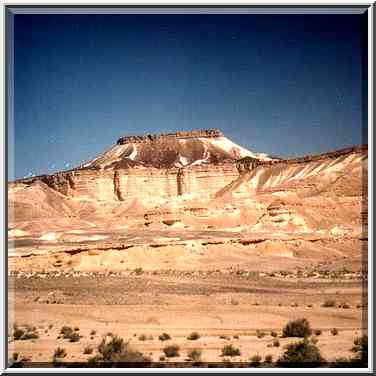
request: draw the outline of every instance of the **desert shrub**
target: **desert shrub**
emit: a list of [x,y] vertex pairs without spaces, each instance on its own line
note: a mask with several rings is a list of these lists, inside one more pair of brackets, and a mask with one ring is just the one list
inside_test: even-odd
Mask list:
[[25,331],[24,330],[19,328],[15,328],[13,332],[13,336],[15,340],[18,340],[22,338],[22,337],[25,333]]
[[171,336],[169,334],[165,333],[161,334],[159,337],[158,336],[159,340],[163,341],[170,340],[171,338]]
[[278,336],[277,332],[273,331],[271,331],[270,335],[275,338]]
[[87,346],[84,348],[84,352],[82,353],[87,354],[92,354],[93,352],[93,348],[91,346]]
[[64,339],[69,339],[70,342],[78,342],[80,339],[80,335],[75,330],[68,326],[63,326],[60,331],[60,335],[61,333]]
[[98,362],[98,358],[95,356],[91,356],[93,357],[89,357],[87,360],[87,363],[90,365],[96,365]]
[[270,354],[269,354],[265,356],[265,363],[269,364],[273,363],[273,356]]
[[54,352],[53,357],[55,359],[60,359],[64,358],[67,354],[65,349],[60,347],[57,347]]
[[147,340],[147,336],[143,334],[141,334],[138,338],[139,341],[146,341]]
[[354,341],[354,347],[350,350],[356,354],[354,360],[366,364],[368,363],[368,335],[364,335],[361,337],[357,337]]
[[178,345],[169,345],[164,348],[163,351],[165,353],[166,357],[175,357],[179,356],[179,351],[180,349]]
[[256,336],[259,338],[263,338],[266,334],[263,332],[259,330],[256,330]]
[[233,338],[234,339],[239,339],[239,336],[238,335],[234,335]]
[[240,350],[232,345],[231,343],[230,345],[223,346],[222,352],[222,356],[239,356],[240,354]]
[[13,336],[15,340],[24,340],[35,339],[39,338],[38,331],[37,333],[37,328],[34,326],[26,326],[26,330],[19,328],[15,323],[14,327]]
[[79,327],[75,327],[74,330],[75,331],[79,331],[80,330]]
[[159,357],[160,362],[161,361],[165,361],[166,360],[165,355],[164,357],[163,355]]
[[74,331],[71,327],[67,326],[63,326],[60,331],[60,334],[62,334],[64,339],[70,338],[69,337]]
[[252,366],[257,367],[260,365],[261,361],[261,359],[262,359],[260,355],[257,354],[255,355],[250,358],[251,364]]
[[137,267],[139,268],[135,268],[134,271],[136,274],[137,275],[141,275],[143,272],[143,268],[141,267]]
[[100,355],[103,362],[114,362],[112,363],[120,362],[118,363],[127,362],[135,362],[150,363],[150,358],[146,357],[140,352],[134,350],[130,348],[128,342],[124,342],[124,340],[116,335],[104,337],[98,347],[98,351]]
[[49,331],[50,330],[53,328],[53,324],[49,324],[48,327]]
[[196,340],[200,338],[201,337],[199,333],[197,332],[192,332],[192,334],[191,332],[187,338],[189,340]]
[[37,332],[27,332],[25,333],[24,333],[22,337],[19,339],[24,340],[35,339],[39,338],[39,336]]
[[329,299],[325,301],[324,302],[322,305],[322,307],[328,308],[332,307],[336,307],[336,301],[332,299]]
[[318,367],[322,365],[326,362],[324,358],[321,355],[319,350],[316,345],[312,344],[306,339],[295,343],[292,343],[286,346],[286,350],[283,355],[279,358],[277,362],[277,366],[284,367]]
[[279,347],[280,345],[280,343],[278,339],[275,339],[273,342],[273,346],[275,347]]
[[341,357],[340,358],[336,358],[334,362],[331,363],[330,367],[335,368],[349,368],[353,366],[352,364],[351,364],[353,360],[351,358]]
[[221,339],[230,340],[230,337],[225,335],[220,335],[219,338]]
[[80,336],[77,332],[73,332],[69,337],[66,338],[69,338],[69,342],[78,342],[80,340]]
[[288,322],[284,328],[283,329],[283,337],[306,337],[310,335],[311,335],[312,331],[309,322],[304,318],[300,319]]
[[350,309],[351,308],[349,304],[345,303],[343,303],[339,305],[339,308],[346,309]]
[[322,330],[320,329],[315,329],[314,332],[315,335],[318,336],[322,334]]
[[90,335],[93,336],[96,334],[96,330],[91,330]]
[[19,356],[20,355],[16,352],[15,351],[12,355],[12,359],[13,361],[17,361]]
[[318,338],[317,337],[313,337],[312,336],[311,341],[313,344],[317,344],[318,342]]
[[338,329],[336,328],[332,328],[331,330],[331,334],[334,336],[338,334]]
[[188,354],[187,353],[189,359],[195,362],[199,362],[201,360],[202,352],[201,350],[197,349],[193,349],[189,351]]

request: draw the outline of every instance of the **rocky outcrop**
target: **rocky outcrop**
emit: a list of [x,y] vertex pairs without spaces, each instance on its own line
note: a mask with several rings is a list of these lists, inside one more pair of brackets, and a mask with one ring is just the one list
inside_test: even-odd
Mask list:
[[200,130],[185,132],[167,133],[161,134],[155,135],[157,134],[150,134],[142,136],[125,136],[118,139],[117,144],[122,145],[130,143],[145,143],[162,140],[169,139],[186,139],[199,138],[197,137],[211,138],[224,137],[224,134],[220,130],[216,129],[210,129],[208,130]]

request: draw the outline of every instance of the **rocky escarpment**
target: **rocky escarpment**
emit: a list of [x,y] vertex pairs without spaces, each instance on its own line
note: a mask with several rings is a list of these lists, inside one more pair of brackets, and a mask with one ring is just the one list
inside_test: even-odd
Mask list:
[[367,144],[318,155],[312,155],[286,160],[269,157],[265,154],[251,152],[227,139],[220,130],[207,130],[155,135],[121,137],[112,148],[84,165],[72,170],[22,180],[16,183],[28,185],[36,181],[42,181],[51,188],[68,197],[101,201],[122,201],[136,198],[142,201],[164,200],[173,199],[179,196],[202,199],[221,198],[230,195],[240,197],[251,197],[258,193],[270,193],[284,191],[297,191],[299,195],[311,196],[325,190],[329,185],[352,192],[364,191],[364,179],[353,179],[345,184],[347,177],[352,170],[359,175],[364,171],[364,163],[368,161]]
[[[45,183],[50,187],[68,197],[74,197],[80,199],[93,199],[102,201],[115,200],[121,201],[131,198],[148,199],[161,198],[165,199],[185,195],[195,195],[202,198],[208,198],[218,187],[227,185],[239,175],[239,166],[244,164],[244,169],[250,168],[249,161],[262,161],[272,160],[265,154],[252,152],[243,148],[229,140],[218,129],[187,132],[181,132],[166,134],[138,136],[128,136],[120,138],[114,146],[87,163],[74,169],[24,180],[20,181],[26,185],[39,180]],[[236,164],[239,159],[244,161]]]

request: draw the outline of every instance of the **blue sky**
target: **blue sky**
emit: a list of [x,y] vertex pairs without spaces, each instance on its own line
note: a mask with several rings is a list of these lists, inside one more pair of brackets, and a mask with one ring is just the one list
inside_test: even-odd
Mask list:
[[366,39],[365,15],[135,15],[28,15],[16,14],[14,20],[14,126],[14,145],[15,177],[48,173],[77,166],[107,149],[122,135],[168,132],[196,129],[219,128],[232,140],[251,150],[284,157],[323,152],[365,142],[366,66],[364,62]]

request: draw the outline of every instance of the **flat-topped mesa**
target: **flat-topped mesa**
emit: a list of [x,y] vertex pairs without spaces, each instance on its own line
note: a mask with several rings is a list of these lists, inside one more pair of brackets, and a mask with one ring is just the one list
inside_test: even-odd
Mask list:
[[149,134],[141,136],[125,136],[118,139],[117,145],[123,145],[129,143],[143,143],[155,141],[159,141],[165,139],[182,139],[199,138],[197,137],[204,138],[213,138],[224,137],[224,134],[218,129],[210,129],[206,130],[197,130],[184,132],[184,131],[173,133]]

